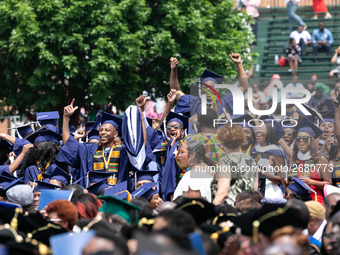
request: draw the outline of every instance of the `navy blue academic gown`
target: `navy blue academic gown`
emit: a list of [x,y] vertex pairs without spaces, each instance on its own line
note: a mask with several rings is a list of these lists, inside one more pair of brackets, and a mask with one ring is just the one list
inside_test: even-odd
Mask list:
[[[39,171],[36,165],[32,165],[28,167],[27,167],[24,174],[24,180],[25,184],[28,184],[29,182],[33,182],[38,180]],[[56,169],[57,165],[54,163],[47,167],[45,174],[50,174]]]
[[[88,171],[93,170],[94,155],[97,149],[98,149],[98,145],[93,143],[78,143],[71,134],[66,143],[61,148],[57,156],[56,161],[67,164],[72,167],[79,170],[77,174],[77,180],[81,178],[86,175]],[[117,184],[124,181],[128,180],[129,176],[129,171],[135,172],[136,170],[131,164],[128,158],[125,146],[123,145],[120,152],[120,160],[119,164],[117,180]],[[84,187],[86,187],[86,178],[83,178],[79,184]]]
[[172,140],[168,142],[165,155],[161,173],[160,177],[160,181],[161,193],[163,201],[170,200],[170,195],[175,191],[178,181],[179,176],[181,172],[181,169],[179,168],[175,159],[175,156],[178,149],[178,143],[180,142],[175,142],[175,143],[171,148],[170,145]]
[[[182,95],[177,102],[175,109],[175,113],[180,113],[188,117],[190,117],[196,114],[198,116],[201,110],[201,98],[197,96],[187,95]],[[222,103],[223,107],[221,105],[219,101],[217,101],[218,116],[219,114],[220,116],[223,112],[222,108],[225,107],[227,113],[229,113],[232,117],[233,113],[233,98],[232,93],[228,93],[228,94],[222,97],[221,98]]]

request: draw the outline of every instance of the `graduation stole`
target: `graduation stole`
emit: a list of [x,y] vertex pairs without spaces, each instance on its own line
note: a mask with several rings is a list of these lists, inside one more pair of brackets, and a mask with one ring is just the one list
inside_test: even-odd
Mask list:
[[109,154],[108,160],[107,161],[104,152],[104,148],[100,147],[97,150],[94,155],[93,170],[96,171],[104,171],[113,172],[112,176],[108,178],[108,184],[111,185],[116,185],[117,181],[117,175],[116,175],[118,171],[120,158],[121,145],[118,145],[114,144],[111,148]]
[[163,164],[165,156],[167,146],[168,142],[169,141],[166,141],[161,144],[160,155],[160,163]]
[[37,165],[36,165],[39,172],[39,174],[37,178],[37,180],[42,181],[43,181],[44,178],[42,174],[46,172],[47,168],[50,166],[50,162],[48,162],[44,170],[43,170],[41,166],[42,166],[39,161],[36,161]]
[[336,185],[339,189],[340,187],[340,157],[336,159],[334,163],[334,177],[336,180]]

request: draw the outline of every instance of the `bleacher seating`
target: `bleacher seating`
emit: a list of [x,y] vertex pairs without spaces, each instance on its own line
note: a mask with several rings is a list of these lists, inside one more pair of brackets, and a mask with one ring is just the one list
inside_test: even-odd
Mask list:
[[[260,9],[260,14],[259,25],[260,37],[257,48],[262,47],[259,51],[260,55],[259,63],[261,67],[260,72],[258,72],[257,83],[264,84],[268,84],[269,81],[273,74],[279,74],[286,85],[290,81],[292,76],[288,66],[282,67],[276,64],[275,63],[275,55],[281,56],[285,56],[283,49],[284,46],[288,44],[290,32],[287,31],[289,25],[286,8],[277,8],[275,9]],[[305,86],[310,80],[312,74],[316,73],[323,82],[333,87],[335,81],[328,79],[328,72],[336,66],[325,60],[329,59],[324,51],[318,53],[318,58],[319,62],[314,64],[313,59],[312,45],[306,47],[306,55],[302,57],[303,62],[299,65],[298,72],[299,79]],[[304,21],[307,25],[307,31],[312,35],[314,29],[317,29],[320,21],[324,21],[326,25],[326,28],[333,32],[334,42],[332,46],[332,55],[336,47],[340,45],[340,7],[329,7],[329,11],[333,17],[330,19],[324,19],[324,14],[320,14],[317,20],[312,19],[313,14],[314,14],[311,7],[299,7],[297,13]]]

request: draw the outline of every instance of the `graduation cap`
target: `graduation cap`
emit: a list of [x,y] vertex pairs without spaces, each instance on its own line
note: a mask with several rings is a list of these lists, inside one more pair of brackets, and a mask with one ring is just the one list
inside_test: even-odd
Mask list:
[[34,190],[34,192],[41,192],[43,190],[53,190],[62,189],[62,187],[57,185],[52,184],[48,182],[38,181],[36,181],[37,185]]
[[43,189],[45,190],[41,190],[41,192],[38,209],[39,211],[46,207],[49,203],[59,199],[65,199],[69,201],[70,201],[73,193],[73,190],[51,190]]
[[287,226],[292,226],[303,229],[305,228],[305,224],[303,219],[299,211],[293,208],[288,205],[282,204],[265,204],[259,209],[257,219],[252,223],[253,231],[253,242],[256,243],[258,242],[258,232],[262,233],[268,237],[270,237],[273,232],[278,229]]
[[316,125],[306,118],[302,119],[294,128],[297,132],[305,132],[311,135],[315,138],[319,137],[323,132],[323,131],[316,126]]
[[50,130],[40,130],[28,136],[26,139],[33,144],[33,143],[38,142],[38,143],[43,142],[52,142],[58,145],[60,145],[60,140],[62,140],[62,136]]
[[73,184],[77,184],[83,187],[83,188],[87,188],[85,187],[84,186],[80,184],[83,179],[88,177],[84,176],[80,178],[72,183]]
[[0,195],[3,195],[3,192],[5,192],[9,189],[17,185],[24,184],[25,184],[23,180],[23,176],[22,178],[12,180],[12,181],[2,187],[0,191]]
[[37,122],[32,122],[34,123],[31,123],[15,127],[11,128],[8,128],[8,130],[15,129],[15,137],[18,138],[24,138],[29,135],[33,133],[34,133],[34,129],[31,127]]
[[102,118],[102,115],[100,114],[98,114],[96,118],[92,127],[92,129],[96,129],[100,126]]
[[84,231],[79,233],[70,235],[71,234],[67,233],[51,236],[50,241],[51,247],[54,255],[64,255],[68,254],[77,255],[82,255],[83,250],[89,242],[95,235],[95,231],[93,230],[87,230],[89,231]]
[[104,195],[112,195],[120,199],[124,199],[128,201],[128,202],[133,198],[128,190],[127,180],[116,185],[109,188],[104,191]]
[[307,111],[312,115],[305,115],[299,108],[296,112],[303,114],[307,118],[312,122],[314,123],[315,119],[319,119],[323,121],[323,118],[321,114],[317,111],[306,104],[304,103],[301,104],[307,109]]
[[151,197],[156,194],[158,194],[158,191],[152,188],[157,184],[155,183],[145,183],[145,184],[130,194],[134,197],[143,197],[147,199]]
[[56,166],[56,167],[53,171],[47,178],[57,180],[67,185],[70,183],[72,177],[62,169],[60,167]]
[[314,194],[315,196],[316,201],[317,201],[317,197],[318,193],[311,188],[311,187],[301,180],[297,178],[293,177],[294,181],[294,182],[287,187],[289,189],[297,194],[302,197],[309,197],[309,194],[310,192]]
[[331,111],[325,111],[327,112],[323,112],[322,115],[322,116],[324,120],[321,122],[330,122],[334,124],[335,112]]
[[131,217],[130,210],[135,210],[136,220],[136,224],[138,224],[138,210],[139,210],[143,209],[135,205],[124,200],[119,199],[113,196],[101,196],[97,198],[107,201],[99,208],[99,212],[104,212],[108,213],[115,214],[123,218],[129,223],[131,223]]
[[329,111],[335,111],[335,107],[333,103],[333,99],[331,97],[330,99],[326,99],[325,101],[320,108],[322,108],[322,106],[326,105]]
[[50,124],[54,126],[58,126],[58,121],[60,117],[58,111],[53,111],[51,112],[37,112],[36,114],[37,118],[36,118],[38,122],[42,125]]
[[[96,216],[95,218],[91,219],[79,219],[76,223],[75,227],[77,227],[72,230],[77,233],[79,233],[82,229],[83,231],[87,231],[90,229],[95,231],[97,237],[97,233],[107,232],[107,234],[112,235],[114,235],[121,232],[123,225],[115,222],[109,223],[106,219],[101,217],[102,216]],[[79,229],[76,228],[79,227]]]
[[[188,126],[189,118],[183,115],[178,114],[174,112],[170,111],[168,115],[167,116],[164,121],[168,124],[174,121],[176,121],[181,125],[184,130],[188,130]],[[161,129],[165,131],[165,135],[166,133],[166,127],[164,127],[164,123],[162,123],[160,127]]]
[[175,207],[175,209],[179,210],[183,210],[191,214],[193,217],[197,225],[199,226],[204,222],[215,217],[216,215],[215,209],[214,205],[205,200],[200,198],[196,199],[191,199],[187,198]]
[[13,145],[7,141],[5,140],[0,140],[0,149],[4,149],[10,151],[12,151]]
[[285,132],[282,127],[275,119],[273,116],[272,116],[265,115],[260,117],[261,120],[269,122],[272,126],[275,136],[277,143],[280,140],[285,133]]
[[224,245],[224,244],[228,237],[229,237],[235,234],[231,232],[229,227],[222,228],[217,225],[214,225],[203,223],[201,226],[202,231],[210,235],[210,238],[222,248]]
[[96,183],[100,181],[104,178],[107,178],[113,174],[114,174],[113,172],[109,172],[95,171],[90,170],[87,175],[88,177],[89,182],[90,184],[92,183]]
[[0,176],[0,181],[2,177],[6,177],[13,180],[17,179],[18,178],[13,175],[5,171],[3,171]]
[[109,124],[113,125],[118,133],[118,136],[122,137],[121,128],[120,128],[122,125],[123,119],[108,113],[104,112],[103,112],[101,121],[101,125],[105,124]]
[[217,84],[221,84],[224,80],[225,78],[213,72],[208,70],[209,69],[205,69],[200,77],[200,82],[203,83],[208,81],[212,81],[216,83]]
[[[253,120],[253,118],[248,114],[243,114],[245,115],[233,115],[232,118],[232,122],[233,124],[237,124],[241,127],[253,129],[253,126],[255,126],[255,123],[250,120]],[[250,122],[252,126],[251,126],[247,123]]]
[[105,178],[100,180],[95,182],[95,183],[87,188],[88,192],[93,193],[91,194],[95,194],[102,190],[106,188],[108,188],[108,184],[107,179],[108,177]]
[[153,182],[154,182],[153,176],[157,174],[158,173],[159,173],[158,171],[148,170],[140,170],[135,172],[136,179],[137,183],[139,181],[147,180]]

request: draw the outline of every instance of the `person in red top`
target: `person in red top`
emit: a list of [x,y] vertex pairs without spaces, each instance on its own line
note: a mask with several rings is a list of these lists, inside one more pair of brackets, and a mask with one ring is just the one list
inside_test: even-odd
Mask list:
[[327,7],[324,2],[324,0],[313,0],[313,8],[314,14],[313,19],[318,19],[318,13],[326,13],[325,15],[325,19],[327,19],[332,18],[331,14],[328,11]]
[[328,169],[332,167],[328,164],[328,159],[323,155],[318,152],[318,144],[316,138],[320,136],[322,132],[319,128],[306,118],[304,118],[293,128],[298,132],[295,138],[295,141],[293,149],[293,155],[290,163],[290,167],[288,180],[291,184],[293,181],[293,177],[299,178],[301,180],[311,187],[317,194],[317,201],[323,204],[323,195],[322,191],[325,184],[332,184],[330,169]]

